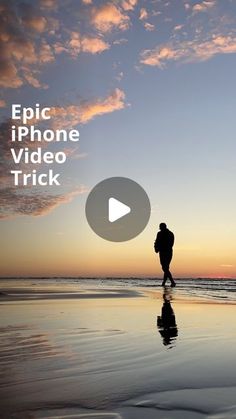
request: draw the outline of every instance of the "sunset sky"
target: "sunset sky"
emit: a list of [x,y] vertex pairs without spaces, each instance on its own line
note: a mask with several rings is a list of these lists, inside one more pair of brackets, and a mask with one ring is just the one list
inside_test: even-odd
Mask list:
[[[0,132],[1,166],[1,276],[54,276],[162,276],[159,263],[153,251],[153,244],[159,223],[165,221],[176,237],[172,269],[175,277],[236,277],[236,196],[235,192],[236,162],[235,110],[236,106],[236,0],[207,0],[203,1],[121,0],[114,1],[70,0],[9,1],[0,1],[0,108],[1,128]],[[52,128],[79,129],[80,143],[48,144],[43,147],[53,151],[65,150],[68,161],[62,166],[54,165],[55,170],[61,172],[61,187],[14,187],[11,172],[13,165],[10,153],[11,141],[9,133],[12,103],[19,103],[28,107],[37,104],[53,108]],[[97,182],[112,176],[127,176],[140,184],[150,197],[152,212],[150,221],[143,233],[133,240],[123,243],[112,243],[97,237],[87,224],[84,211],[87,194]],[[32,150],[39,145],[33,142]]]

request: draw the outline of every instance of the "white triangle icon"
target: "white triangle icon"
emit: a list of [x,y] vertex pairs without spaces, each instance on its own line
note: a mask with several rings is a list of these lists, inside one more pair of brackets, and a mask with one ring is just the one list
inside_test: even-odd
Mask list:
[[123,217],[131,212],[131,208],[120,201],[114,198],[109,198],[108,214],[108,218],[110,222],[113,222]]

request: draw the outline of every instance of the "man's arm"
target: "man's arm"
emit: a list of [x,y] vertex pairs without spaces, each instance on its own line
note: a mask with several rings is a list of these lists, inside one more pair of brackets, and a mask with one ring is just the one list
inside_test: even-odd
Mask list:
[[171,238],[170,243],[171,241],[171,246],[173,247],[175,239],[174,235],[171,231]]
[[159,233],[158,231],[155,242],[154,243],[154,249],[157,254],[159,251],[159,244],[160,238]]

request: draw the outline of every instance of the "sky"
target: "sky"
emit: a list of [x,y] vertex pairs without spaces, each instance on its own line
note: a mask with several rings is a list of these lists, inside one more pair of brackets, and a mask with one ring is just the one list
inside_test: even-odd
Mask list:
[[[187,1],[137,0],[100,1],[90,0],[57,0],[16,1],[0,1],[0,99],[1,199],[0,225],[2,242],[0,276],[162,276],[158,260],[153,250],[153,244],[160,222],[165,222],[175,235],[175,243],[172,270],[175,277],[221,277],[232,278],[236,276],[235,177],[236,173],[235,118],[236,92],[235,78],[236,56],[236,0]],[[51,129],[79,129],[81,140],[77,143],[48,143],[43,145],[43,150],[64,151],[68,159],[60,169],[61,186],[24,186],[15,187],[10,172],[13,167],[10,149],[11,106],[14,102],[32,108],[37,103],[52,108]],[[149,196],[152,210],[149,225],[136,239],[121,243],[108,242],[95,235],[87,223],[84,210],[89,191],[100,181],[113,176],[123,176],[133,179],[143,187]],[[38,143],[25,143],[34,151]],[[36,168],[41,171],[46,170],[43,164]],[[30,170],[22,164],[22,170]]]

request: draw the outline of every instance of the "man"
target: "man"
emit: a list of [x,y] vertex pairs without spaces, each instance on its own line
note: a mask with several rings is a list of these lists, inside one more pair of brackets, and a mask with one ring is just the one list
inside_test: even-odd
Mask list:
[[174,242],[174,235],[167,227],[165,223],[161,223],[159,227],[161,229],[160,230],[157,234],[157,236],[154,245],[155,252],[159,254],[161,266],[164,273],[163,281],[161,286],[165,286],[165,284],[168,278],[170,279],[172,288],[173,287],[177,285],[176,284],[169,269],[169,266],[172,259],[172,253],[173,255],[172,249]]

